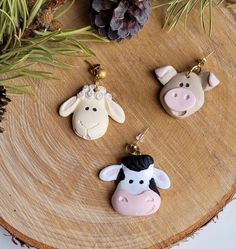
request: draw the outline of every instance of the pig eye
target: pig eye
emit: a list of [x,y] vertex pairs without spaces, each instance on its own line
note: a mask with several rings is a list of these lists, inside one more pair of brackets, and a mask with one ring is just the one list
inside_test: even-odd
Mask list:
[[185,84],[181,83],[179,85],[180,87],[184,87],[182,86]]
[[93,108],[93,111],[96,112],[98,110],[95,108]]
[[129,179],[129,183],[132,184],[133,182],[132,178],[130,181]]
[[189,87],[191,85],[188,83],[184,86]]
[[145,182],[142,180],[140,180],[139,183],[142,184]]
[[85,107],[85,110],[88,111],[89,109],[89,107]]

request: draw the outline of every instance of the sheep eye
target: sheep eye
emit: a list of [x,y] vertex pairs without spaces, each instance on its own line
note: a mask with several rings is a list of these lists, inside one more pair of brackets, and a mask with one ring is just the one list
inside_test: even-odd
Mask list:
[[182,87],[183,87],[183,83],[180,83],[179,86]]
[[85,110],[88,111],[89,109],[89,107],[85,107]]
[[139,183],[142,184],[145,182],[142,180],[140,180]]
[[130,181],[129,179],[129,183],[132,184],[133,182],[132,178]]
[[188,83],[184,86],[189,87],[191,85]]
[[93,108],[93,111],[96,112],[98,110],[95,108]]

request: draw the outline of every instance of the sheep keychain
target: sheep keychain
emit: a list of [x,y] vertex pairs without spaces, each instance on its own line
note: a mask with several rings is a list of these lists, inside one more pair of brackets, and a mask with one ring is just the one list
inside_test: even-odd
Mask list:
[[162,105],[167,113],[173,117],[178,118],[183,118],[187,117],[191,115],[197,111],[203,106],[204,102],[204,91],[208,91],[212,89],[220,83],[216,76],[211,72],[201,72],[201,68],[206,62],[206,57],[200,60],[199,60],[197,64],[192,67],[189,71],[177,73],[174,67],[170,66],[170,65],[155,69],[155,74],[162,85],[164,85],[160,93],[160,100]]
[[112,95],[108,93],[104,87],[99,85],[99,81],[105,78],[106,74],[105,70],[98,64],[90,66],[89,72],[94,76],[94,84],[84,85],[81,91],[77,95],[70,98],[66,101],[60,106],[59,111],[60,116],[66,117],[73,113],[72,124],[74,132],[79,136],[87,140],[92,140],[97,139],[103,136],[108,128],[109,120],[109,116],[114,120],[119,123],[124,123],[125,119],[125,114],[121,106],[112,100]]
[[111,165],[100,171],[99,178],[104,181],[116,181],[117,185],[116,189],[111,199],[112,206],[115,211],[122,215],[129,216],[145,216],[153,214],[159,209],[161,202],[160,194],[158,188],[167,189],[170,187],[170,180],[167,174],[163,171],[154,167],[154,159],[149,155],[140,154],[138,143],[143,141],[145,132],[140,134],[136,138],[136,142],[127,145],[126,148],[130,155],[126,156],[122,159],[120,164],[115,165]]

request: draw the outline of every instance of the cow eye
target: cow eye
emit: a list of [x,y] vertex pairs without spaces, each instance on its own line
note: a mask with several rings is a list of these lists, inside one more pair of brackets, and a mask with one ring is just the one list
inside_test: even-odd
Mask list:
[[132,184],[133,182],[132,178],[130,181],[129,179],[129,183]]
[[188,83],[184,86],[189,87],[191,85]]
[[85,107],[85,110],[88,111],[89,109],[89,107]]
[[98,110],[95,108],[93,108],[93,111],[96,112]]
[[180,87],[184,87],[182,86],[185,84],[181,83],[179,85]]
[[142,184],[145,182],[142,180],[140,180],[139,183]]

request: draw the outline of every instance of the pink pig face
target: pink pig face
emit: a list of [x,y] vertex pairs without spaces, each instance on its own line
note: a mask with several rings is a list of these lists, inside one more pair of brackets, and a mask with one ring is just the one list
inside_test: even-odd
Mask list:
[[115,211],[122,215],[135,216],[144,216],[149,215],[155,213],[159,209],[161,201],[159,192],[157,187],[161,188],[166,189],[170,187],[170,182],[169,178],[164,171],[154,168],[154,163],[152,157],[148,155],[143,155],[135,156],[134,155],[123,158],[121,165],[112,165],[107,167],[101,171],[99,176],[101,180],[108,181],[117,180],[118,184],[116,189],[112,197],[111,203]]
[[165,66],[155,70],[156,75],[158,79],[164,86],[161,91],[160,96],[160,101],[167,113],[176,118],[183,118],[189,116],[199,110],[203,106],[204,102],[204,91],[210,90],[220,83],[219,81],[213,73],[209,72],[204,72],[199,75],[193,72],[187,77],[187,72],[177,73],[175,69],[171,66]]

